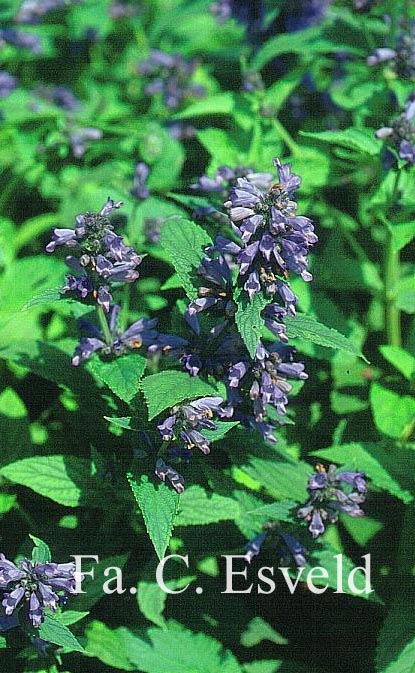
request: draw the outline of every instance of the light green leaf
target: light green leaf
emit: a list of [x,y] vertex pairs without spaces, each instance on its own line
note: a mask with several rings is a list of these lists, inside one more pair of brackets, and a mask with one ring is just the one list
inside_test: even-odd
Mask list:
[[92,621],[88,626],[86,630],[86,635],[87,639],[85,647],[85,652],[88,656],[92,656],[96,657],[105,664],[124,671],[135,671],[136,667],[131,662],[124,644],[123,633],[120,629],[114,630],[111,629],[101,622],[97,621]]
[[375,138],[375,130],[350,127],[344,130],[334,131],[324,131],[315,133],[300,131],[301,136],[309,137],[319,141],[343,147],[355,151],[374,156],[379,155],[382,145],[381,141]]
[[39,635],[44,640],[63,647],[69,651],[83,652],[84,649],[69,629],[64,624],[60,622],[58,618],[47,614],[44,621],[39,628]]
[[7,639],[2,636],[0,636],[0,649],[6,649],[7,647]]
[[368,362],[357,346],[349,339],[337,331],[324,325],[311,316],[303,314],[298,314],[294,317],[290,316],[286,316],[285,320],[287,325],[287,334],[290,339],[299,338],[309,341],[318,345],[344,351],[358,356]]
[[384,345],[379,347],[380,352],[387,361],[399,371],[410,381],[412,380],[415,374],[415,357],[401,347],[388,345]]
[[14,505],[16,501],[16,494],[0,493],[0,515],[2,515],[10,511]]
[[[371,481],[375,487],[382,489],[398,498],[407,504],[413,501],[414,497],[406,487],[408,479],[408,464],[410,460],[415,467],[415,451],[400,449],[397,455],[401,455],[400,461],[396,461],[396,455],[381,444],[369,443],[359,443],[355,442],[313,452],[315,456],[340,464],[342,467],[364,472]],[[406,460],[407,466],[402,465]],[[400,467],[398,463],[403,463]]]
[[58,301],[65,301],[61,294],[62,286],[61,287],[51,288],[46,289],[40,293],[36,295],[31,299],[23,306],[21,310],[25,311],[35,306],[52,303]]
[[194,280],[201,261],[206,256],[205,249],[207,246],[212,245],[212,240],[205,230],[189,220],[181,218],[174,219],[165,223],[162,229],[161,236],[161,242],[163,247],[166,251],[182,283],[183,288],[190,299],[197,298],[197,291]]
[[263,522],[268,521],[292,521],[293,517],[293,510],[298,504],[293,500],[287,500],[263,505],[246,512],[247,515],[251,515],[256,517],[260,517]]
[[89,611],[65,610],[59,614],[59,620],[63,625],[68,626],[72,625],[79,622],[90,614]]
[[392,247],[394,252],[398,252],[411,242],[415,236],[415,222],[402,223],[389,226],[389,230],[392,236]]
[[386,388],[375,382],[371,384],[370,395],[370,401],[375,424],[378,430],[382,433],[390,437],[397,438],[410,435],[410,429],[413,425],[415,421],[415,398],[407,395],[400,395]]
[[241,468],[251,477],[256,480],[274,497],[279,500],[294,500],[297,502],[303,502],[307,496],[307,490],[306,490],[308,479],[313,470],[310,465],[301,462],[297,464],[284,462],[280,462],[275,459],[267,459],[252,457],[249,463]]
[[32,551],[32,561],[35,563],[49,563],[51,560],[51,552],[49,546],[45,542],[38,538],[30,534],[29,535],[34,544],[34,547]]
[[178,510],[174,523],[175,526],[204,525],[224,520],[234,520],[240,516],[240,509],[238,503],[231,498],[220,495],[216,493],[207,493],[200,485],[194,485],[186,489],[180,498]]
[[243,646],[248,647],[252,647],[261,643],[265,640],[272,642],[278,645],[284,645],[288,643],[288,640],[275,631],[267,622],[260,617],[254,617],[249,623],[245,631],[241,635],[240,641]]
[[24,486],[45,497],[65,506],[72,507],[88,504],[92,506],[96,505],[104,495],[99,482],[91,477],[91,464],[89,460],[73,456],[59,455],[29,457],[10,464],[0,469],[0,474],[13,482]]
[[216,426],[217,426],[215,430],[203,429],[200,433],[207,438],[210,442],[214,442],[220,440],[234,427],[239,425],[239,421],[223,422],[225,421],[216,421]]
[[270,303],[270,298],[266,298],[260,293],[255,294],[252,303],[246,294],[242,292],[242,297],[238,297],[237,301],[238,305],[238,309],[235,318],[239,332],[246,346],[251,357],[255,358],[256,350],[264,325],[264,321],[261,315],[262,310]]
[[410,314],[415,314],[415,275],[411,275],[400,279],[394,289],[396,306],[401,310]]
[[146,359],[135,353],[127,354],[108,362],[101,361],[99,358],[94,358],[88,363],[87,367],[97,378],[103,382],[122,400],[129,403],[138,392],[140,385],[140,380],[144,372],[146,365]]
[[134,496],[139,506],[143,516],[147,531],[157,554],[160,560],[163,558],[171,536],[174,524],[174,519],[178,508],[180,495],[163,483],[158,484],[156,489],[154,484],[149,481],[147,475],[142,475],[139,484],[130,473],[127,476]]
[[[147,619],[162,628],[166,628],[166,623],[163,614],[168,595],[155,581],[152,582],[143,580],[138,583],[137,599],[140,611]],[[165,580],[165,583],[168,588],[175,591],[183,588],[196,579],[196,576],[187,576],[176,579]]]
[[185,400],[193,400],[200,397],[211,396],[217,395],[215,389],[197,377],[192,377],[183,372],[173,371],[165,371],[144,378],[141,383],[141,388],[145,397],[149,412],[149,420],[151,420],[161,412],[168,408]]
[[207,97],[202,100],[190,105],[184,110],[174,115],[172,119],[187,119],[199,116],[206,116],[214,114],[229,115],[233,112],[235,103],[233,94],[228,91],[226,92],[218,93]]

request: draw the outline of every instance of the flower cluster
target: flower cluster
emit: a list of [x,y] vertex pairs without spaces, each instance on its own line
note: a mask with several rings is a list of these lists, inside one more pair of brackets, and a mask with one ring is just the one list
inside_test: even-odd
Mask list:
[[38,55],[42,53],[42,46],[39,37],[30,33],[12,28],[4,28],[0,30],[0,49],[6,45],[10,45],[19,48],[27,49],[34,54]]
[[331,2],[331,0],[288,0],[287,4],[287,8],[285,12],[286,16],[284,23],[287,31],[292,32],[303,30],[309,27],[319,25],[324,19]]
[[6,71],[0,69],[0,100],[8,97],[12,91],[16,88],[17,84],[17,78],[11,75]]
[[395,48],[384,47],[376,49],[367,59],[368,65],[375,66],[385,62],[390,63],[393,69],[399,77],[413,79],[415,78],[415,22],[412,22],[408,30],[399,35],[396,42]]
[[133,186],[130,191],[131,195],[140,200],[144,200],[149,197],[150,191],[146,183],[149,173],[149,167],[143,162],[138,162],[135,167],[134,174],[133,182]]
[[30,621],[34,627],[39,627],[44,619],[45,608],[55,611],[62,600],[69,594],[76,594],[75,564],[72,562],[64,564],[50,563],[38,563],[31,561],[26,558],[21,561],[18,566],[6,559],[4,555],[0,553],[0,589],[3,593],[2,605],[5,611],[6,616],[11,616],[17,608],[27,604],[28,608],[28,614]]
[[311,220],[306,217],[296,215],[297,205],[292,198],[301,181],[299,177],[292,173],[288,164],[283,165],[277,160],[273,160],[279,174],[279,182],[272,185],[266,192],[258,182],[247,177],[238,179],[237,184],[231,191],[229,199],[224,205],[228,208],[234,232],[240,240],[239,245],[223,238],[216,239],[215,249],[234,256],[239,266],[239,275],[246,278],[243,286],[251,299],[262,290],[266,296],[272,297],[277,294],[281,297],[287,310],[293,313],[296,299],[286,282],[290,272],[301,275],[304,281],[312,281],[312,276],[308,270],[308,254],[310,249],[318,240]]
[[32,92],[37,96],[45,100],[54,104],[58,107],[69,112],[76,112],[81,108],[80,103],[70,88],[65,86],[38,86]]
[[192,83],[192,77],[196,67],[196,62],[192,60],[186,60],[179,54],[171,54],[158,50],[152,50],[149,57],[139,64],[138,69],[139,74],[149,78],[149,82],[145,87],[145,93],[150,96],[161,95],[163,101],[166,106],[171,109],[176,109],[182,104],[184,100],[190,97],[202,97],[206,91],[202,86]]
[[72,4],[77,4],[83,0],[25,0],[20,7],[15,19],[16,22],[22,24],[38,24],[44,16],[50,12],[67,7]]
[[336,473],[336,466],[330,465],[327,471],[322,464],[317,464],[315,473],[310,477],[308,484],[309,499],[305,506],[299,509],[297,514],[299,518],[306,520],[309,524],[308,528],[314,539],[325,532],[325,522],[336,523],[341,512],[353,517],[365,516],[360,506],[365,500],[367,488],[364,474],[360,472],[351,472],[347,471]]
[[[306,565],[306,557],[309,551],[302,545],[300,541],[290,534],[278,532],[278,541],[276,547],[277,554],[279,558],[278,564],[280,568],[282,566],[293,567],[302,567]],[[270,531],[263,531],[250,540],[245,547],[245,559],[250,563],[254,558],[260,554],[263,546],[270,534]],[[270,524],[271,533],[274,525]]]
[[415,164],[415,94],[411,94],[408,98],[406,102],[404,111],[398,117],[391,121],[389,126],[383,127],[377,130],[375,134],[377,138],[385,140],[387,144],[386,152],[384,153],[383,162],[387,169],[396,163],[395,158],[389,148],[393,149],[401,159],[405,161],[409,164]]
[[209,439],[202,434],[203,430],[216,430],[216,425],[213,419],[215,414],[219,414],[223,400],[221,397],[204,397],[196,400],[185,405],[177,405],[171,409],[171,415],[166,418],[162,423],[158,425],[158,429],[164,441],[169,442],[173,440],[183,443],[186,448],[190,450],[197,448],[204,454],[210,453],[210,444]]
[[139,276],[137,268],[142,260],[133,248],[124,244],[122,237],[115,234],[108,217],[112,210],[120,208],[123,204],[109,199],[99,213],[88,212],[76,217],[76,229],[55,229],[52,241],[46,246],[46,250],[51,253],[59,246],[69,247],[74,254],[66,256],[66,263],[76,274],[69,274],[62,292],[73,296],[78,299],[95,301],[108,312],[112,298],[109,287],[113,284],[134,282]]

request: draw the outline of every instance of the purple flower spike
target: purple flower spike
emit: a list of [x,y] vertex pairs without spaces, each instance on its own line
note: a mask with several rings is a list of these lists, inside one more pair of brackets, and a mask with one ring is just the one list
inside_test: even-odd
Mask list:
[[216,430],[216,424],[213,418],[220,412],[223,401],[222,397],[206,397],[193,401],[186,405],[179,405],[172,408],[171,415],[158,425],[158,429],[164,441],[170,441],[177,440],[190,450],[197,448],[205,454],[208,454],[210,450],[210,442],[202,433],[204,429],[212,430]]
[[[306,505],[298,510],[297,516],[309,522],[309,529],[314,539],[325,532],[325,522],[336,523],[340,512],[353,517],[359,517],[364,516],[364,511],[359,507],[365,500],[367,490],[366,481],[362,472],[345,472],[336,473],[335,465],[330,465],[327,471],[322,464],[318,464],[316,472],[309,478],[308,489],[310,497]],[[341,487],[344,483],[346,488]]]
[[28,616],[33,627],[38,628],[42,623],[44,619],[45,608],[56,611],[61,597],[70,594],[76,593],[75,563],[64,564],[48,563],[44,564],[31,561],[26,558],[20,562],[20,568],[0,554],[0,587],[4,593],[2,604],[7,618],[12,616],[23,603],[28,603]]

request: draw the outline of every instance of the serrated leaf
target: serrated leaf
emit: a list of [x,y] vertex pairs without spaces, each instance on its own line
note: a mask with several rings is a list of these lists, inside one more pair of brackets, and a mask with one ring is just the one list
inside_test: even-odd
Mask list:
[[336,330],[325,325],[317,321],[314,317],[303,314],[298,314],[294,317],[290,316],[286,316],[285,320],[287,327],[287,334],[290,339],[300,338],[325,347],[342,350],[360,357],[367,362],[367,360],[360,350],[352,341]]
[[238,329],[251,357],[255,358],[256,350],[264,325],[264,321],[261,315],[262,310],[270,303],[270,299],[265,297],[260,293],[255,294],[252,303],[248,296],[243,293],[242,297],[237,299],[238,309],[235,318]]
[[410,433],[415,421],[415,398],[407,395],[400,395],[376,383],[372,383],[370,391],[370,401],[375,424],[380,432],[392,438],[399,438]]
[[66,626],[69,626],[79,622],[90,614],[89,611],[66,610],[59,614],[59,621]]
[[174,520],[179,503],[180,495],[163,483],[159,483],[157,487],[150,481],[146,475],[142,475],[139,484],[130,473],[127,476],[134,496],[139,506],[143,516],[147,531],[157,554],[160,560],[163,558],[171,536],[174,524]]
[[34,547],[32,553],[32,561],[35,563],[49,563],[51,560],[51,552],[49,546],[42,540],[30,534],[29,535],[34,544]]
[[252,457],[249,463],[241,468],[251,477],[259,482],[263,487],[267,489],[272,496],[279,500],[294,500],[297,502],[303,502],[307,496],[307,492],[306,488],[308,479],[312,471],[311,466],[301,462],[297,464],[285,462],[281,462],[275,459],[267,459]]
[[51,303],[58,301],[64,301],[61,294],[62,287],[52,288],[46,289],[42,292],[31,299],[20,309],[23,311],[25,311],[35,306]]
[[99,658],[105,664],[124,671],[133,671],[137,669],[131,662],[128,656],[128,652],[124,645],[122,634],[123,633],[120,629],[114,630],[111,629],[101,622],[94,620],[88,626],[86,630],[86,641],[85,650],[86,654]]
[[300,131],[300,135],[331,144],[336,145],[372,156],[377,156],[380,152],[382,144],[375,136],[375,130],[350,127],[344,130],[334,131],[324,131],[315,133]]
[[233,421],[229,422],[221,421],[216,421],[216,429],[214,430],[205,429],[201,430],[201,434],[207,438],[211,442],[219,441],[234,427],[239,425],[239,421]]
[[20,484],[47,498],[65,506],[72,507],[88,504],[94,506],[103,495],[99,488],[99,483],[91,477],[91,461],[73,456],[53,455],[26,458],[7,465],[0,470],[0,474],[15,483]]
[[215,389],[197,377],[192,377],[183,372],[173,371],[165,371],[144,378],[141,383],[141,388],[145,397],[149,412],[149,420],[151,420],[160,413],[166,409],[185,400],[192,400],[201,397],[217,395]]
[[132,634],[127,629],[123,629],[124,643],[130,659],[137,669],[146,673],[240,673],[240,668],[237,661],[231,652],[223,649],[221,643],[204,633],[195,634],[178,624],[170,622],[166,631],[155,627],[148,629],[145,641]]
[[404,463],[404,457],[407,464],[411,459],[415,469],[415,451],[400,449],[401,456],[400,461],[395,461],[395,454],[380,444],[370,443],[355,443],[336,446],[314,452],[312,455],[334,462],[346,468],[364,472],[375,486],[390,493],[407,504],[413,501],[414,497],[410,491],[406,489],[405,476],[407,481],[408,465],[399,466],[399,462]]
[[127,354],[108,362],[101,361],[98,357],[93,359],[88,363],[88,368],[93,374],[110,388],[115,395],[127,403],[129,403],[138,392],[140,385],[140,380],[145,370],[146,364],[146,359],[135,353]]
[[288,500],[262,505],[245,513],[245,514],[260,517],[264,522],[268,520],[279,521],[291,521],[293,518],[293,509],[297,507],[297,502],[293,500]]
[[204,525],[225,520],[234,520],[240,516],[240,509],[238,503],[231,498],[214,493],[207,493],[201,486],[195,485],[186,489],[180,498],[177,515],[174,521],[174,526]]
[[84,649],[69,629],[56,618],[46,614],[44,621],[39,628],[39,634],[42,639],[65,648],[70,651],[84,652]]
[[182,283],[183,288],[190,299],[195,299],[197,296],[197,291],[194,280],[197,271],[200,265],[201,260],[206,256],[205,249],[207,246],[212,245],[212,240],[205,230],[191,221],[181,218],[176,218],[165,223],[161,232],[161,242],[163,247],[167,253]]
[[105,420],[109,421],[111,424],[125,429],[132,430],[131,426],[131,422],[132,418],[130,417],[112,417],[104,416]]
[[411,222],[403,223],[388,226],[391,234],[392,238],[392,245],[393,251],[397,253],[412,241],[415,236],[415,221]]

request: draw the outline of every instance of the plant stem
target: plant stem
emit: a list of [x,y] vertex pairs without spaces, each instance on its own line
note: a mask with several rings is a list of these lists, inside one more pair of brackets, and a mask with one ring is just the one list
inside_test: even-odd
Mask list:
[[[386,233],[387,237],[385,253],[384,274],[385,302],[385,314],[387,341],[389,345],[397,346],[401,346],[402,341],[401,334],[401,327],[400,312],[396,304],[394,293],[395,293],[395,288],[400,276],[400,260],[399,251],[394,251],[392,233],[388,227]],[[400,171],[397,171],[395,178],[391,199],[390,209],[394,207],[398,199],[398,194],[400,175]]]
[[294,155],[299,155],[300,151],[299,147],[296,142],[285,128],[277,118],[274,118],[273,121],[274,126],[281,139],[286,145],[290,151]]
[[401,335],[400,312],[396,304],[394,295],[395,287],[400,275],[400,265],[399,252],[395,252],[393,248],[393,242],[392,235],[389,231],[388,234],[385,255],[385,270],[384,274],[385,288],[385,313],[387,340],[389,345],[397,346],[401,346]]
[[112,346],[112,337],[110,329],[107,320],[106,315],[102,306],[97,306],[97,313],[101,329],[104,336],[105,341],[108,346]]

